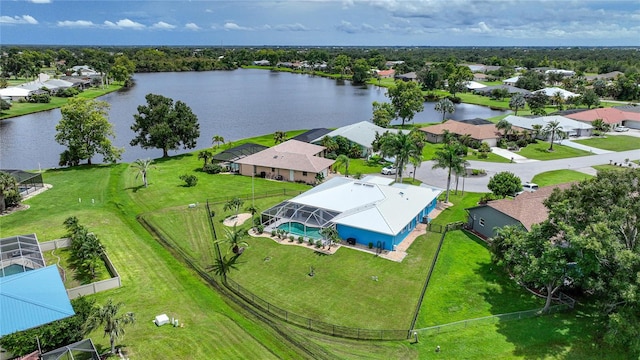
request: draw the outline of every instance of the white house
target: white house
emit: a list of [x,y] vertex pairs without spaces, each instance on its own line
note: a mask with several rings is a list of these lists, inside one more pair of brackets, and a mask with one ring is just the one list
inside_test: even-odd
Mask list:
[[[573,120],[563,116],[552,116],[534,117],[536,118],[508,115],[510,116],[503,118],[514,126],[533,131],[533,125],[540,125],[544,128],[550,121],[558,121],[561,127],[563,132],[569,136],[580,137],[588,137],[592,135],[593,127],[589,124],[584,122]],[[548,136],[539,135],[538,138],[548,140]]]
[[376,133],[381,135],[387,131],[394,133],[401,131],[409,134],[408,130],[387,129],[366,121],[356,123],[338,128],[323,136],[311,141],[314,144],[321,144],[322,140],[325,136],[332,137],[340,136],[345,138],[351,142],[359,145],[362,149],[362,156],[367,157],[373,153],[372,144],[375,139]]
[[557,87],[550,87],[548,88],[544,88],[533,92],[535,93],[539,93],[541,92],[550,97],[552,97],[556,95],[556,93],[560,93],[564,100],[569,99],[567,98],[579,96],[580,95]]

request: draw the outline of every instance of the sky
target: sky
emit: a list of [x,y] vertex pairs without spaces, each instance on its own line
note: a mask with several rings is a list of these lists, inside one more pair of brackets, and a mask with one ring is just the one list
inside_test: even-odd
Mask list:
[[632,46],[640,46],[640,0],[353,0],[237,0],[233,1],[203,0],[1,0],[0,5],[0,45],[135,45],[236,46]]

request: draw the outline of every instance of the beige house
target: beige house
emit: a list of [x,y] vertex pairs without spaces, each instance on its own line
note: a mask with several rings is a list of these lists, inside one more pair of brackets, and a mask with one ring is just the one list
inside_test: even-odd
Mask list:
[[295,140],[289,140],[275,146],[237,160],[235,163],[239,165],[239,174],[246,176],[259,176],[265,178],[296,182],[302,182],[310,184],[315,184],[317,173],[322,173],[323,177],[327,177],[329,168],[335,161],[324,158],[325,147]]

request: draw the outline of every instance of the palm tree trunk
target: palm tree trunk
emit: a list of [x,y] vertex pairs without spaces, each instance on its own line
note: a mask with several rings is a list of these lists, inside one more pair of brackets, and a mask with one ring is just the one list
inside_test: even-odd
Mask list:
[[445,203],[449,203],[449,195],[451,179],[451,167],[449,167],[447,182],[446,195]]

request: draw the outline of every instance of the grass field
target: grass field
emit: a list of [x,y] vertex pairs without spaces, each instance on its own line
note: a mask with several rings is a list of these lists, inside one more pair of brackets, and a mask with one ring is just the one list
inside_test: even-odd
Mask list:
[[527,145],[526,147],[519,150],[518,154],[528,159],[545,160],[550,160],[592,155],[589,152],[554,143],[553,147],[553,151],[548,151],[550,144],[546,142],[539,141],[536,143]]
[[537,174],[532,180],[532,182],[537,184],[540,186],[546,186],[564,183],[577,181],[581,181],[592,177],[592,176],[584,173],[572,170],[556,170]]
[[613,151],[624,151],[631,150],[640,149],[640,138],[626,135],[617,135],[613,136],[601,137],[581,140],[573,140],[574,142],[585,145],[601,149]]
[[[303,185],[229,175],[209,175],[199,171],[202,163],[194,153],[157,160],[149,175],[149,188],[144,188],[130,165],[95,166],[45,171],[42,178],[54,188],[26,201],[31,209],[0,217],[0,228],[4,236],[36,232],[41,241],[59,238],[66,232],[61,223],[69,216],[75,216],[101,238],[122,278],[123,287],[92,296],[100,305],[110,298],[124,303],[124,310],[135,312],[138,322],[127,329],[126,335],[120,342],[132,359],[194,359],[227,358],[231,359],[368,358],[434,358],[433,349],[437,343],[444,349],[439,358],[505,358],[625,358],[619,351],[593,342],[590,335],[597,332],[587,314],[580,312],[470,327],[456,332],[425,336],[416,345],[407,341],[385,342],[344,340],[311,333],[299,328],[278,325],[289,339],[222,297],[149,234],[135,218],[141,214],[164,226],[163,231],[204,264],[212,260],[206,243],[211,238],[202,216],[202,203],[207,199],[224,199],[256,192],[289,190],[292,194],[309,188]],[[313,311],[327,311],[327,317],[337,322],[372,327],[388,314],[363,314],[356,304],[376,312],[376,306],[406,308],[415,299],[410,293],[421,286],[424,272],[434,243],[426,237],[411,246],[409,257],[399,264],[357,252],[339,250],[336,256],[319,256],[311,249],[283,246],[266,239],[250,239],[251,245],[243,255],[243,264],[232,276],[266,297],[278,297],[279,305],[299,309],[305,315],[313,315]],[[443,249],[441,261],[448,265],[442,269],[440,296],[434,289],[424,306],[440,309],[460,307],[460,311],[451,311],[451,319],[489,313],[512,305],[492,292],[507,285],[489,276],[502,276],[487,269],[487,250],[472,240],[454,237]],[[451,194],[451,201],[456,205],[443,211],[433,222],[440,225],[466,218],[465,208],[476,204],[481,194]],[[150,320],[162,312],[179,319],[184,328],[156,327]],[[184,188],[177,176],[184,173],[195,173],[201,181],[193,188]],[[454,304],[447,298],[468,284],[468,294],[456,294],[470,304]],[[108,347],[108,339],[96,330],[91,337],[101,351]],[[390,314],[398,315],[398,324],[407,323],[406,310],[392,310]],[[266,207],[282,198],[256,199],[258,207]],[[216,228],[222,227],[219,221],[230,213],[217,209]],[[306,276],[309,264],[316,266],[315,278]],[[250,140],[272,144],[272,135]],[[446,275],[450,271],[461,286],[451,284]],[[443,312],[437,323],[451,321]],[[471,260],[468,269],[455,261]],[[507,296],[518,299],[523,295],[508,291]],[[289,338],[298,339],[301,345],[294,345]],[[191,209],[186,205],[198,202],[198,207]],[[300,347],[311,349],[309,353],[301,352]],[[489,280],[485,286],[480,279]]]
[[70,249],[58,249],[56,250],[49,251],[42,253],[47,266],[52,265],[59,265],[64,271],[63,281],[66,289],[68,289],[89,283],[109,279],[111,276],[103,260],[99,262],[96,270],[96,277],[88,281],[81,281],[87,279],[78,279],[76,271],[72,267],[70,263]]

